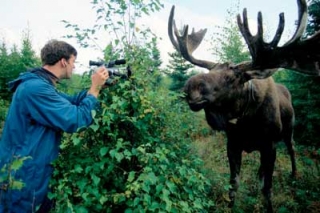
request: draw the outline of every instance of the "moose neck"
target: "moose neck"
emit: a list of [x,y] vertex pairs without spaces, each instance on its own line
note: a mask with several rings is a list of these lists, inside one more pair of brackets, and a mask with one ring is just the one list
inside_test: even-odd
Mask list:
[[231,123],[236,124],[238,120],[244,117],[248,114],[250,108],[250,104],[255,100],[254,95],[254,85],[251,79],[250,81],[246,82],[243,86],[236,90],[231,90],[229,96],[223,100],[219,101],[219,104],[215,103],[212,103],[205,108],[206,117],[210,120],[209,124],[212,128],[216,128],[220,130],[224,129],[227,123]]

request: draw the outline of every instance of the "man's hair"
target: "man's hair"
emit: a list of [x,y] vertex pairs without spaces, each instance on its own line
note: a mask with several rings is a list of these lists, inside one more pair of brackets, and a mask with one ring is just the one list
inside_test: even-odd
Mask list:
[[47,43],[41,50],[41,57],[42,65],[53,65],[57,63],[60,60],[64,58],[64,59],[69,60],[71,56],[72,55],[77,56],[77,50],[71,45],[63,41],[55,40],[51,40],[47,42]]

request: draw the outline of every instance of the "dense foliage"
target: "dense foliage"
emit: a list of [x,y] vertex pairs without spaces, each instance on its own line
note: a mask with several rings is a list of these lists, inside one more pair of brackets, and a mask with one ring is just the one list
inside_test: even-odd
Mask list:
[[20,50],[15,44],[10,49],[5,41],[0,41],[0,130],[2,128],[11,98],[12,94],[8,89],[7,83],[12,80],[16,78],[21,72],[25,72],[29,68],[40,65],[40,61],[32,47],[31,40],[28,31],[24,34]]
[[[53,191],[50,197],[56,199],[55,212],[117,212],[207,212],[214,205],[207,195],[210,191],[210,184],[201,171],[201,159],[195,155],[190,154],[191,135],[198,131],[196,126],[189,123],[193,118],[179,95],[160,87],[161,77],[159,67],[161,63],[157,49],[157,37],[148,29],[142,29],[136,30],[136,21],[143,13],[148,14],[157,8],[161,7],[160,1],[151,1],[147,3],[140,1],[113,1],[109,3],[102,1],[92,1],[97,12],[98,20],[103,20],[107,23],[99,23],[115,37],[104,50],[106,61],[122,57],[126,59],[133,73],[130,79],[125,81],[119,80],[117,84],[104,90],[100,97],[101,107],[95,113],[95,121],[87,131],[71,135],[67,135],[61,146],[61,156],[55,164],[56,170],[51,184]],[[66,22],[66,26],[75,29],[76,35],[69,35],[70,38],[76,37],[83,46],[88,46],[95,37],[88,34],[91,30],[80,30],[78,26]],[[117,16],[126,22],[116,22]]]
[[212,204],[206,195],[210,190],[210,184],[201,172],[201,160],[194,155],[190,154],[191,135],[197,130],[196,126],[190,124],[191,116],[185,105],[179,101],[178,96],[163,90],[154,92],[146,90],[142,87],[130,81],[125,81],[105,90],[101,98],[101,111],[97,111],[94,124],[87,131],[70,136],[62,145],[62,154],[60,160],[55,164],[56,169],[53,185],[55,193],[51,196],[57,198],[57,205],[56,212],[100,212],[104,210],[108,212],[192,212],[207,211]]

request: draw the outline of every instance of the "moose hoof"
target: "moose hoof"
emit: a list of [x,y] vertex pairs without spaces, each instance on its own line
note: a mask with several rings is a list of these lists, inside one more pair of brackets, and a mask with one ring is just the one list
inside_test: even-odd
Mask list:
[[235,201],[233,200],[231,200],[228,205],[228,208],[233,208]]
[[272,204],[269,200],[267,203],[267,213],[273,213],[273,209]]
[[265,200],[265,206],[267,210],[267,213],[273,213],[272,200],[271,201],[272,193],[270,191],[266,191],[262,190]]
[[228,207],[231,208],[234,206],[235,200],[235,192],[234,191],[230,191],[229,193],[229,197],[230,201]]

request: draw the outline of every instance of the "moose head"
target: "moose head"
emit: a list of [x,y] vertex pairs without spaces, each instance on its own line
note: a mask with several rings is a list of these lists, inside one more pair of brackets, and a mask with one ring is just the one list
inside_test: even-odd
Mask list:
[[291,39],[281,46],[278,45],[284,29],[284,14],[280,13],[278,26],[274,38],[268,43],[263,40],[262,14],[258,12],[258,27],[256,35],[252,35],[249,29],[247,14],[247,9],[243,10],[242,16],[237,16],[238,27],[249,49],[252,60],[242,62],[238,64],[226,63],[217,63],[210,61],[198,59],[192,55],[202,41],[207,31],[206,28],[188,33],[188,25],[184,26],[182,33],[180,34],[175,24],[174,17],[174,6],[172,7],[168,23],[168,32],[170,40],[177,51],[181,54],[184,59],[197,66],[208,69],[209,73],[201,73],[191,77],[186,83],[184,89],[190,109],[194,111],[204,110],[207,122],[212,129],[225,131],[227,136],[227,152],[230,170],[230,187],[229,196],[231,201],[230,205],[233,206],[236,192],[239,185],[239,180],[242,152],[260,151],[261,157],[259,176],[264,178],[264,183],[262,191],[267,201],[267,209],[269,213],[273,211],[271,199],[272,178],[276,156],[275,142],[282,141],[286,144],[289,153],[292,167],[292,175],[295,176],[296,172],[295,154],[293,144],[294,111],[292,106],[290,93],[286,87],[275,83],[272,76],[280,67],[311,75],[320,76],[320,32],[306,39],[301,38],[306,27],[307,15],[307,5],[305,0],[297,0],[298,10],[298,17],[297,28]]

